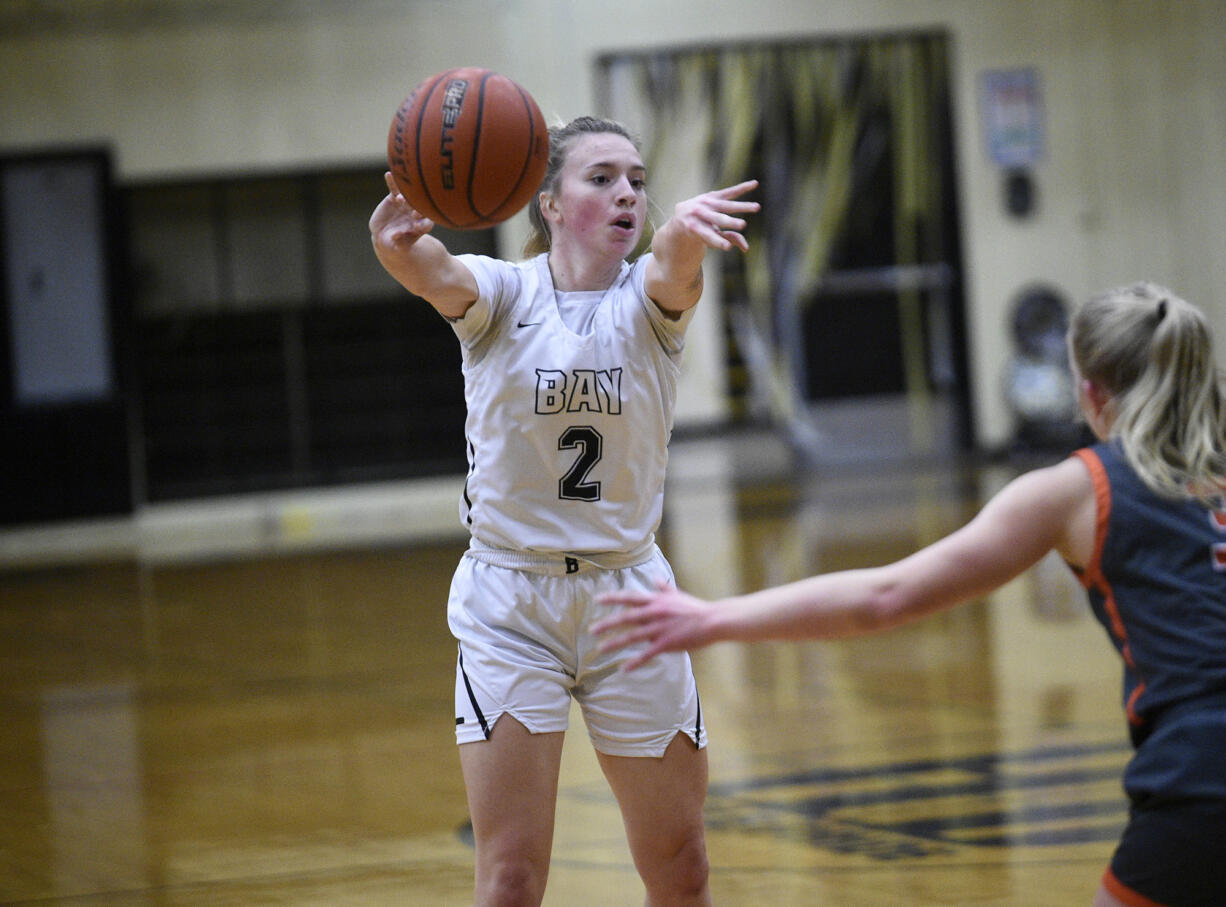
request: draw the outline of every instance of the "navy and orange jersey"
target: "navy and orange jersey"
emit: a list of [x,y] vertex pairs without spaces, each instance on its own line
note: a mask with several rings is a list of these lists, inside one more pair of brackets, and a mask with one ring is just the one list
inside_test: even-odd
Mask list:
[[1091,472],[1097,500],[1097,527],[1093,557],[1078,577],[1088,590],[1091,606],[1124,661],[1124,704],[1135,745],[1141,744],[1165,715],[1205,702],[1221,707],[1226,698],[1226,511],[1209,509],[1194,499],[1174,500],[1159,495],[1144,484],[1126,460],[1118,444],[1107,441],[1075,452]]

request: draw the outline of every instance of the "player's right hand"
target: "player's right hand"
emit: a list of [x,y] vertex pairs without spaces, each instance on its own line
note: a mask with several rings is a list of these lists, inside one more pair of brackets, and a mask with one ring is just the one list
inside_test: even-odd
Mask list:
[[385,182],[390,193],[381,201],[372,214],[368,225],[373,238],[376,243],[382,242],[392,246],[410,245],[434,228],[434,222],[420,213],[410,205],[398,188],[390,172],[385,172]]

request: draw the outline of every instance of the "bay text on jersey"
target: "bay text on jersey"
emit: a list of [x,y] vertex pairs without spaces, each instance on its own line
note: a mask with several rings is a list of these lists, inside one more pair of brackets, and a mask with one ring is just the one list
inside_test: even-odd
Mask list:
[[620,415],[622,411],[621,386],[622,367],[604,370],[574,369],[569,373],[561,370],[537,369],[536,403],[535,410],[537,414],[588,412]]

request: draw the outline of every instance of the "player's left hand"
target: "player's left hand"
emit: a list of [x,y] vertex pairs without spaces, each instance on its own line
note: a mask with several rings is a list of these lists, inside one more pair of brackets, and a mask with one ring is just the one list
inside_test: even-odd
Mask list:
[[713,641],[707,623],[714,611],[710,603],[678,590],[664,580],[657,592],[621,591],[602,594],[596,599],[600,604],[622,606],[620,611],[593,624],[590,629],[597,635],[614,634],[601,643],[600,651],[610,651],[645,641],[648,647],[623,665],[622,670],[629,671],[646,663],[662,652],[699,648]]
[[758,180],[749,180],[729,187],[706,192],[676,204],[673,218],[680,227],[712,248],[727,251],[735,246],[743,251],[748,251],[748,244],[742,233],[746,226],[745,219],[738,215],[758,212],[760,208],[760,202],[737,200],[743,195],[757,188]]

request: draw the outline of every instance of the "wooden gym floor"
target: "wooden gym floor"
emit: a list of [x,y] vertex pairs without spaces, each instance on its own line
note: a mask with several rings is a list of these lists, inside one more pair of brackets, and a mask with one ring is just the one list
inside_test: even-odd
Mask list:
[[[453,731],[454,648],[443,617],[448,581],[464,544],[458,536],[417,526],[418,533],[373,543],[195,559],[116,559],[7,565],[0,577],[0,905],[462,905],[470,901],[472,855]],[[876,638],[834,643],[713,648],[695,658],[710,734],[711,789],[707,810],[713,893],[718,904],[939,905],[1088,905],[1126,815],[1119,777],[1128,754],[1118,702],[1119,666],[1071,578],[1059,563],[1045,562],[987,600]],[[959,526],[1014,471],[1008,467],[882,464],[806,473],[745,468],[761,459],[713,440],[675,448],[662,541],[684,586],[709,595],[894,558]],[[548,905],[624,905],[643,900],[615,811],[576,713],[564,754]]]

